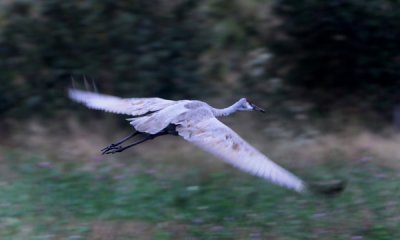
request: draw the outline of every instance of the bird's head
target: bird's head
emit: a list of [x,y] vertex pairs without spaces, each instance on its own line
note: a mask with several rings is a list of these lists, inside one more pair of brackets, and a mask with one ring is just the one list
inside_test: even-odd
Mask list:
[[257,106],[251,102],[246,98],[243,98],[239,100],[238,105],[238,110],[243,111],[258,111],[264,113],[265,113],[265,110]]

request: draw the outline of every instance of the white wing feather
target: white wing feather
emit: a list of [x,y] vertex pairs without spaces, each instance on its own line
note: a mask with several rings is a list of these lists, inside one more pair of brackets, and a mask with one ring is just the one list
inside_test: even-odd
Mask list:
[[70,98],[77,102],[82,103],[88,107],[94,109],[101,110],[113,113],[130,115],[137,116],[145,114],[149,112],[157,111],[162,109],[175,103],[175,101],[168,100],[160,98],[126,98],[126,99],[108,95],[85,91],[74,89],[69,89],[68,93]]
[[269,180],[279,185],[301,192],[306,190],[305,184],[297,177],[273,162],[245,141],[237,134],[232,130],[214,117],[197,122],[195,121],[188,121],[177,127],[178,134],[186,140],[207,151],[240,169],[255,175]]

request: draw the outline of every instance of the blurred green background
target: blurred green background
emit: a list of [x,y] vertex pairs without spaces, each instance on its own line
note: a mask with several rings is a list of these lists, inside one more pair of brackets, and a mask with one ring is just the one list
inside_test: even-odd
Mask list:
[[[3,0],[0,4],[0,239],[310,239],[396,239],[400,237],[399,174],[400,155],[398,129],[400,125],[400,1],[396,0],[303,0],[129,0],[117,1]],[[267,109],[268,114],[242,113],[223,120],[247,140],[274,160],[308,181],[346,179],[348,187],[343,194],[335,198],[299,195],[238,171],[176,138],[166,137],[117,155],[103,156],[98,151],[131,131],[124,117],[89,110],[70,101],[66,95],[66,89],[71,86],[71,77],[84,88],[83,78],[94,81],[101,92],[126,97],[147,97],[156,96],[171,99],[199,99],[219,108],[225,106],[243,96]]]

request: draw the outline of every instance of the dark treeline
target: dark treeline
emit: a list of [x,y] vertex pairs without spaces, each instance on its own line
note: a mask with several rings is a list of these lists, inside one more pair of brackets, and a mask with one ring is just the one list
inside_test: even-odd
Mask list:
[[275,64],[283,66],[290,66],[290,70],[283,74],[288,83],[299,88],[302,96],[319,103],[320,108],[325,106],[338,107],[348,104],[360,103],[369,106],[372,110],[384,113],[390,113],[393,105],[400,103],[400,1],[394,0],[373,0],[369,1],[357,0],[335,0],[329,1],[307,0],[303,1],[289,0],[279,0],[274,8],[275,13],[282,19],[282,23],[277,30],[281,34],[270,42],[270,46],[277,57]]
[[167,98],[203,98],[216,96],[229,97],[236,94],[249,94],[260,101],[293,97],[313,103],[317,110],[324,111],[350,104],[359,104],[376,112],[390,113],[394,104],[399,103],[400,63],[400,1],[391,0],[351,1],[337,0],[329,1],[307,0],[243,1],[213,0],[203,1],[189,0],[167,1],[163,0],[81,1],[44,0],[40,1],[11,1],[1,6],[0,21],[0,114],[9,117],[25,117],[35,114],[51,114],[71,106],[65,95],[65,90],[71,83],[71,76],[80,81],[84,75],[95,80],[100,87],[107,92],[124,96],[159,96]]

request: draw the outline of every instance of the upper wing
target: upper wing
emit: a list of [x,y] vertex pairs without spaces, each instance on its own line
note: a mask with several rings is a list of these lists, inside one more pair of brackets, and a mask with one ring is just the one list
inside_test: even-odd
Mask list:
[[160,110],[175,103],[175,101],[167,100],[160,98],[126,98],[126,99],[108,95],[85,91],[74,89],[69,89],[68,93],[70,98],[77,102],[82,103],[88,107],[94,109],[103,110],[109,112],[137,116],[156,111]]
[[301,192],[306,190],[306,187],[302,180],[276,164],[245,141],[237,134],[232,130],[214,117],[198,121],[200,122],[190,121],[186,122],[177,127],[178,134],[186,140],[209,152],[242,170],[269,180],[279,185]]

